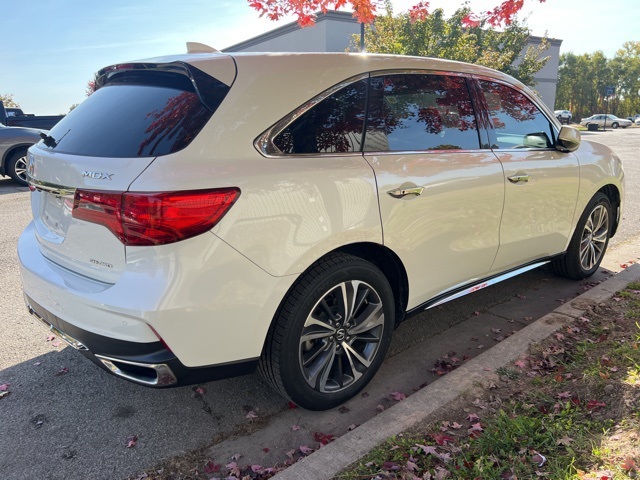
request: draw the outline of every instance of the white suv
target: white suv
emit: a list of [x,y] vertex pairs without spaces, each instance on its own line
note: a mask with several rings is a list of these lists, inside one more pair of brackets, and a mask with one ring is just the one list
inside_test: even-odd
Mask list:
[[566,110],[555,110],[554,114],[561,124],[569,124],[572,118],[572,114],[570,111]]
[[111,66],[97,73],[97,91],[53,128],[49,136],[29,150],[28,168],[33,217],[18,243],[25,297],[30,312],[104,369],[139,384],[162,387],[210,380],[259,370],[280,394],[309,409],[329,409],[351,398],[367,384],[382,363],[395,327],[409,316],[549,262],[562,274],[579,280],[595,272],[618,225],[623,204],[623,171],[619,159],[604,145],[581,141],[577,130],[561,126],[533,92],[509,76],[486,68],[451,61],[408,57],[349,54],[204,54],[201,45],[192,53]]

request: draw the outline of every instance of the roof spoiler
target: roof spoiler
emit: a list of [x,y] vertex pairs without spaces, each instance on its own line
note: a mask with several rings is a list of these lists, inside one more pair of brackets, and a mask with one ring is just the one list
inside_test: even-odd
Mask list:
[[220,53],[218,50],[205,44],[196,42],[186,42],[187,50],[187,54],[206,53]]

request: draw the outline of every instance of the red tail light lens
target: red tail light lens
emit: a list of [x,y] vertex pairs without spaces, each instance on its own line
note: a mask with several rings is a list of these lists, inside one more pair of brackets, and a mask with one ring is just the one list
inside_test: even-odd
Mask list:
[[72,217],[105,226],[126,246],[144,246],[169,244],[201,234],[213,228],[223,217],[240,195],[240,189],[231,188],[191,191],[158,193],[111,192],[76,190]]

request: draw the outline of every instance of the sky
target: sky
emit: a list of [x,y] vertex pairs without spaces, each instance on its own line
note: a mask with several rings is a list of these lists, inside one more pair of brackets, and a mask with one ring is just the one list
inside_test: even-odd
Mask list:
[[[186,53],[186,41],[200,42],[221,49],[268,31],[294,19],[273,22],[261,17],[243,0],[111,0],[104,2],[71,0],[0,0],[3,34],[0,43],[0,94],[12,94],[25,112],[41,115],[67,114],[71,105],[81,102],[85,97],[86,84],[100,68],[113,64],[176,53]],[[545,4],[534,0],[526,0],[520,18],[526,17],[533,35],[562,39],[561,53],[590,53],[600,50],[611,59],[625,41],[640,41],[640,0],[546,0]],[[448,15],[461,5],[461,1],[431,0],[431,8],[442,7]],[[482,11],[497,5],[501,0],[469,0],[473,11]],[[393,0],[395,14],[405,11],[419,0]]]

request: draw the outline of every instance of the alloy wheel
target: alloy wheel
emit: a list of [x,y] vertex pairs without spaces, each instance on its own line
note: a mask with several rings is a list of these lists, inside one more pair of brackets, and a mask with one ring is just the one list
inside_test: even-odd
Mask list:
[[340,283],[325,293],[315,305],[305,321],[299,343],[299,365],[305,380],[315,390],[322,393],[332,393],[342,391],[358,381],[371,365],[378,351],[384,332],[384,318],[383,305],[379,295],[374,288],[362,281],[353,280]]
[[604,253],[607,243],[609,228],[609,217],[607,208],[600,204],[595,207],[588,218],[583,231],[580,244],[580,260],[582,268],[586,271],[591,270],[601,259]]
[[26,154],[17,159],[15,163],[14,170],[17,177],[22,181],[27,182],[26,174],[27,170],[27,158]]

